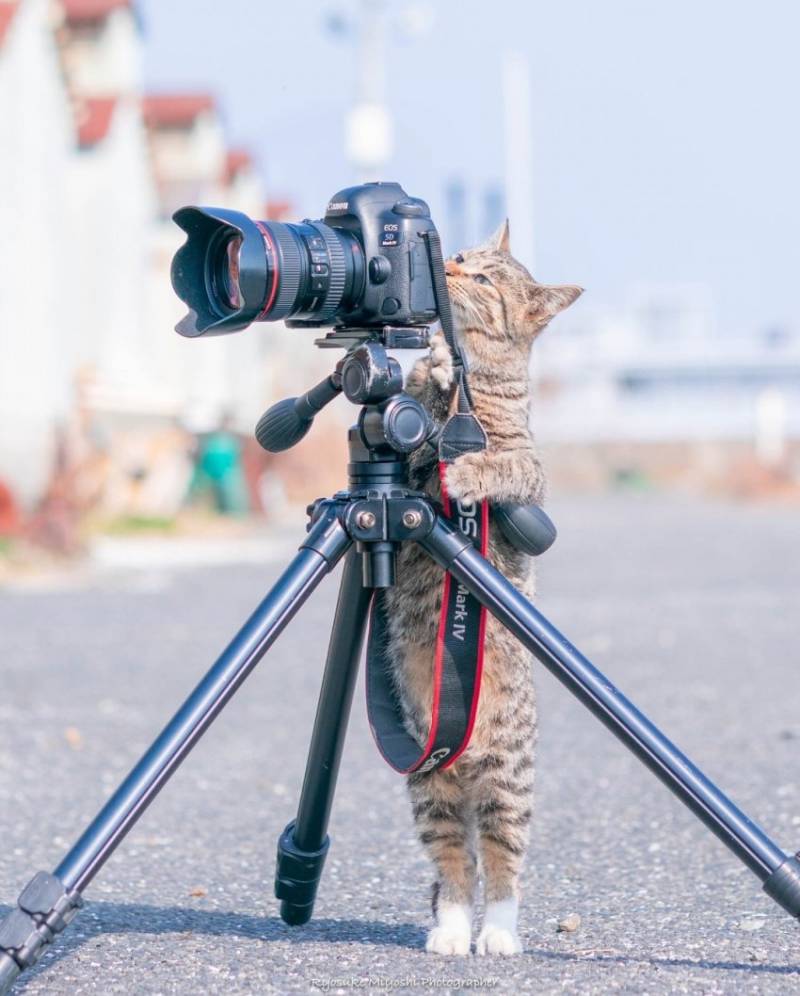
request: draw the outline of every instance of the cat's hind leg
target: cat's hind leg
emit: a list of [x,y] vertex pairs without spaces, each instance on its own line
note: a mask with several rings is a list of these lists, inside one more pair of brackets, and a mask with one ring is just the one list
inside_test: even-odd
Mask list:
[[420,838],[435,866],[437,879],[434,885],[433,910],[436,924],[427,935],[426,950],[435,953],[449,955],[466,955],[470,952],[474,898],[477,881],[477,862],[474,837],[475,830],[473,814],[466,785],[455,769],[409,775],[408,785],[416,827]]
[[485,890],[485,911],[483,925],[477,941],[477,954],[518,954],[522,949],[517,930],[519,898],[518,879],[528,840],[532,808],[533,762],[533,741],[529,732],[507,730],[500,733],[490,753],[486,754],[476,765],[475,799],[481,872]]

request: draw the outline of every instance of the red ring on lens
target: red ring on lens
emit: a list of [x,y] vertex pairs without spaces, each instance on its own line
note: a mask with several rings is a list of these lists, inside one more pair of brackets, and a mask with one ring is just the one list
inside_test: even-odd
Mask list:
[[260,231],[266,243],[268,243],[268,248],[274,262],[273,271],[273,280],[268,297],[263,309],[255,320],[259,322],[270,311],[275,301],[279,284],[279,257],[275,243],[268,228],[259,221],[255,221],[256,226]]

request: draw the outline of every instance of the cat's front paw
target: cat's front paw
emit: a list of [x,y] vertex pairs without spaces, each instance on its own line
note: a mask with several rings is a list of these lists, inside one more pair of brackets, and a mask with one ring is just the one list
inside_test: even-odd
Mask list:
[[476,950],[478,955],[502,955],[507,956],[518,954],[522,951],[521,941],[515,931],[507,928],[492,924],[487,924],[480,933],[477,941]]
[[454,371],[452,355],[443,334],[438,332],[431,338],[430,369],[430,376],[434,382],[443,393],[449,390],[454,380]]
[[476,502],[486,499],[491,492],[490,472],[486,452],[480,452],[463,454],[446,468],[444,480],[446,489],[449,497],[457,501],[470,502]]
[[469,929],[448,925],[434,927],[429,931],[426,943],[426,950],[431,953],[446,955],[469,955],[471,938]]

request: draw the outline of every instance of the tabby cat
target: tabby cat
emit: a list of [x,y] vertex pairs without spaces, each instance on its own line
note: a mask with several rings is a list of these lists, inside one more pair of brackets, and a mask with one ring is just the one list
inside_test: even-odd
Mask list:
[[[527,842],[531,813],[536,714],[531,655],[491,617],[487,621],[481,697],[470,745],[451,767],[435,772],[409,774],[408,783],[418,834],[436,868],[432,907],[436,923],[427,936],[427,950],[441,954],[469,954],[471,942],[473,909],[479,873],[485,885],[485,916],[477,942],[477,954],[512,954],[521,951],[517,928],[519,874]],[[489,439],[486,451],[461,456],[446,470],[446,489],[454,500],[528,504],[542,501],[545,483],[529,428],[529,354],[535,337],[559,311],[578,299],[581,287],[539,285],[509,251],[508,222],[486,243],[450,258],[445,265],[457,333],[468,357],[473,405]],[[430,723],[435,649],[444,573],[415,544],[407,544],[399,557],[396,587],[387,592],[391,669],[409,733],[424,744]],[[441,424],[447,419],[453,372],[449,351],[439,334],[428,357],[415,363],[405,389],[419,399]],[[490,523],[489,559],[530,598],[533,594],[532,558],[515,550]],[[412,484],[438,498],[440,490],[435,453],[418,451],[411,463]]]

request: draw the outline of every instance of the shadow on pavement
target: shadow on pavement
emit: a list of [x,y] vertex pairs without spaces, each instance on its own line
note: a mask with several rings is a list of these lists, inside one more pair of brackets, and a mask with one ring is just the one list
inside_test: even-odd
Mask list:
[[630,965],[636,964],[647,965],[657,968],[695,968],[703,970],[740,971],[753,974],[800,975],[800,965],[777,965],[761,963],[666,957],[625,955],[599,952],[582,954],[577,952],[556,952],[544,949],[526,948],[524,954],[548,960],[572,963],[584,963]]
[[[57,972],[57,962],[90,941],[104,934],[134,933],[149,934],[190,934],[212,936],[230,936],[266,941],[277,940],[304,943],[323,941],[331,943],[358,943],[420,949],[424,948],[425,931],[417,924],[325,918],[318,918],[301,927],[289,927],[278,917],[177,907],[164,907],[106,902],[90,902],[61,936],[57,938],[36,968],[23,974],[14,991],[22,991],[37,978],[52,971]],[[12,909],[7,906],[0,906],[0,919]]]
[[[304,943],[326,941],[333,944],[354,942],[424,950],[425,930],[417,924],[326,918],[316,918],[303,927],[288,927],[279,917],[178,907],[165,907],[92,901],[47,953],[40,965],[22,976],[15,990],[20,991],[44,973],[57,970],[57,962],[89,941],[105,934],[131,933],[152,934],[196,934],[210,936],[233,936],[265,941],[276,940]],[[657,968],[693,968],[704,970],[745,972],[751,975],[800,975],[800,965],[793,965],[618,954],[610,952],[560,952],[539,948],[526,948],[524,954],[539,959],[567,963],[587,963],[617,965],[647,965]],[[0,917],[11,911],[9,906],[0,906]]]

